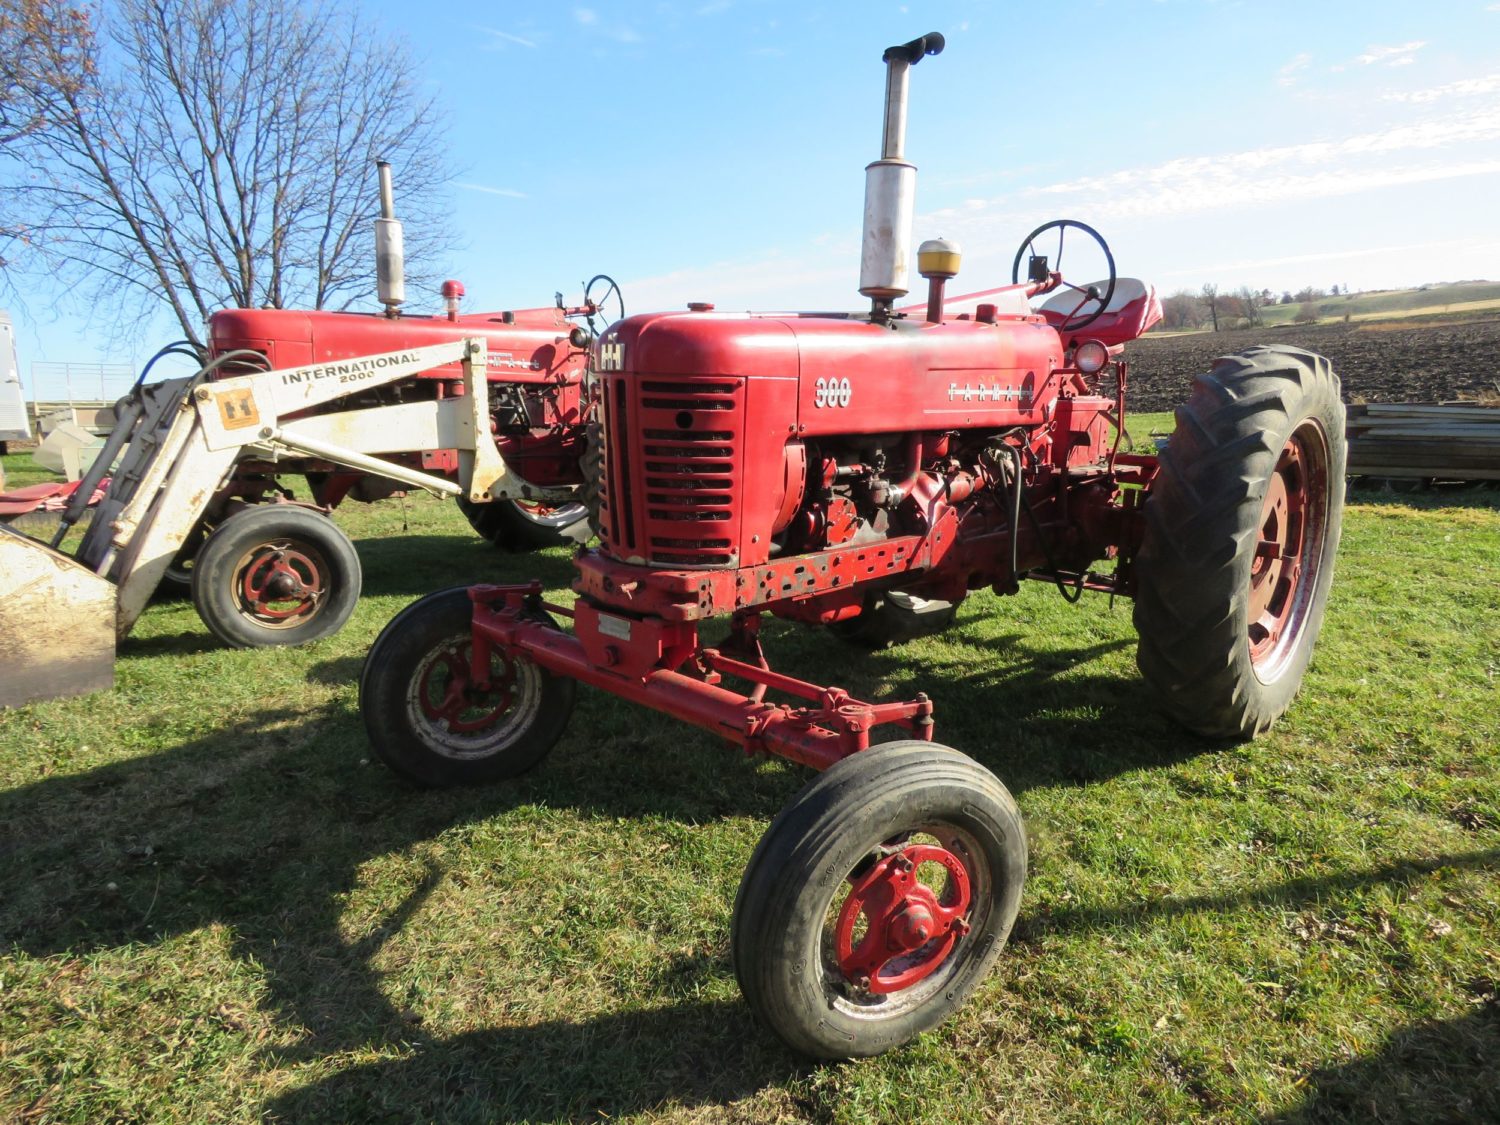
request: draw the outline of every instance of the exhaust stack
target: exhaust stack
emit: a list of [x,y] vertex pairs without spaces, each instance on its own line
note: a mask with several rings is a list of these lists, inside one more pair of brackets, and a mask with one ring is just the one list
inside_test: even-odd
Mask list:
[[860,280],[860,292],[873,300],[872,315],[881,320],[888,316],[893,301],[909,292],[909,251],[915,199],[916,167],[904,159],[909,69],[927,55],[938,55],[946,45],[942,34],[933,32],[902,45],[891,47],[882,56],[888,68],[881,158],[867,166]]
[[380,202],[380,217],[375,220],[375,239],[378,299],[385,307],[386,317],[399,317],[399,306],[404,303],[404,260],[403,231],[400,221],[395,218],[390,164],[385,161],[377,161]]

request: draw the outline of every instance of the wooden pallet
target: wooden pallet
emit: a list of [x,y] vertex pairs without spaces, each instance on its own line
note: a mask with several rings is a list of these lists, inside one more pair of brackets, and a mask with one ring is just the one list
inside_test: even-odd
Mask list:
[[1472,402],[1443,403],[1358,403],[1347,406],[1348,475],[1446,480],[1500,480],[1500,406]]

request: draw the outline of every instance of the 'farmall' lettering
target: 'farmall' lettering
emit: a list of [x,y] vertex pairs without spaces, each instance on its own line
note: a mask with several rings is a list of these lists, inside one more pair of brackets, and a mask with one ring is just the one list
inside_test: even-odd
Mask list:
[[522,370],[541,370],[542,366],[540,362],[534,359],[529,360],[515,358],[511,353],[501,353],[489,352],[487,356],[487,367],[493,369]]
[[372,378],[383,369],[416,361],[418,357],[416,352],[366,357],[297,370],[284,372],[281,380],[284,385],[307,383],[337,376],[339,382],[352,382]]
[[966,383],[961,386],[951,382],[947,392],[950,401],[962,400],[963,402],[1012,401],[1027,401],[1031,398],[1029,389],[1012,387],[996,383],[988,385],[982,384],[975,386]]

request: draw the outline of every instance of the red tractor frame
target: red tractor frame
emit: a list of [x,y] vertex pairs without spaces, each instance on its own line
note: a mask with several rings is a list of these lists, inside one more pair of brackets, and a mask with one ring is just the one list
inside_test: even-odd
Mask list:
[[[925,696],[877,704],[772,671],[758,641],[762,614],[827,626],[872,645],[943,625],[971,589],[1012,593],[1025,578],[1054,583],[1071,601],[1092,590],[1134,599],[1141,670],[1179,721],[1206,735],[1245,739],[1268,728],[1294,697],[1319,629],[1340,528],[1344,450],[1338,383],[1325,359],[1290,348],[1257,348],[1221,361],[1197,382],[1160,457],[1120,452],[1128,366],[1121,350],[1161,316],[1153,289],[1113,274],[1077,285],[1052,267],[1067,236],[1099,237],[1072,220],[1045,225],[1022,243],[1010,285],[966,316],[944,316],[943,284],[957,272],[956,246],[925,242],[919,260],[930,287],[926,317],[901,314],[915,169],[902,156],[908,69],[944,44],[933,34],[888,50],[885,151],[868,169],[861,292],[873,301],[868,314],[723,315],[709,311],[636,316],[610,327],[593,349],[600,409],[597,549],[579,552],[572,608],[545,601],[540,583],[447,590],[420,600],[394,619],[371,648],[359,688],[372,746],[397,773],[424,785],[491,781],[532,767],[563,733],[578,681],[677,717],[750,750],[780,755],[822,771],[773,822],[749,861],[734,910],[732,959],[744,995],[760,1017],[795,1049],[820,1058],[877,1054],[938,1023],[977,986],[1001,952],[1017,912],[1028,859],[1025,828],[1014,800],[993,773],[934,741],[933,703]],[[732,625],[725,645],[704,646],[699,623],[725,616]],[[871,744],[881,725],[901,727],[897,741]]]

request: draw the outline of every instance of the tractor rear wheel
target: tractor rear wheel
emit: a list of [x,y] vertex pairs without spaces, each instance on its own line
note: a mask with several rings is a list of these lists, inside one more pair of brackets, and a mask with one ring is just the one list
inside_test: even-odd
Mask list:
[[583,544],[591,536],[586,505],[576,502],[555,506],[516,500],[507,500],[478,504],[460,497],[459,505],[475,532],[501,549],[516,552],[527,552],[551,547]]
[[388,624],[371,647],[360,678],[359,701],[368,736],[378,756],[397,773],[420,786],[437,787],[488,782],[520,774],[536,765],[560,738],[572,714],[576,691],[576,681],[552,674],[524,658],[492,651],[485,688],[476,688],[472,660],[472,604],[465,586],[429,594],[406,608]]
[[734,909],[731,945],[736,975],[749,1006],[792,1048],[809,1056],[834,1059],[875,1055],[899,1045],[946,1019],[982,981],[1001,952],[1016,916],[1026,872],[1027,846],[1023,820],[1010,794],[993,774],[957,751],[925,741],[904,741],[880,745],[842,760],[815,779],[772,821],[745,870]]
[[266,504],[237,512],[211,532],[197,553],[190,570],[192,600],[202,620],[216,637],[232,647],[247,648],[302,644],[336,633],[351,615],[361,594],[362,572],[359,557],[351,541],[325,514],[291,504]]
[[1168,712],[1188,728],[1211,737],[1246,739],[1262,733],[1285,711],[1298,690],[1321,626],[1341,528],[1346,457],[1339,381],[1325,358],[1294,347],[1258,347],[1218,360],[1208,374],[1197,378],[1190,400],[1177,411],[1177,427],[1164,452],[1145,510],[1146,531],[1138,560],[1134,620],[1140,636],[1137,659],[1141,672],[1159,691]]

